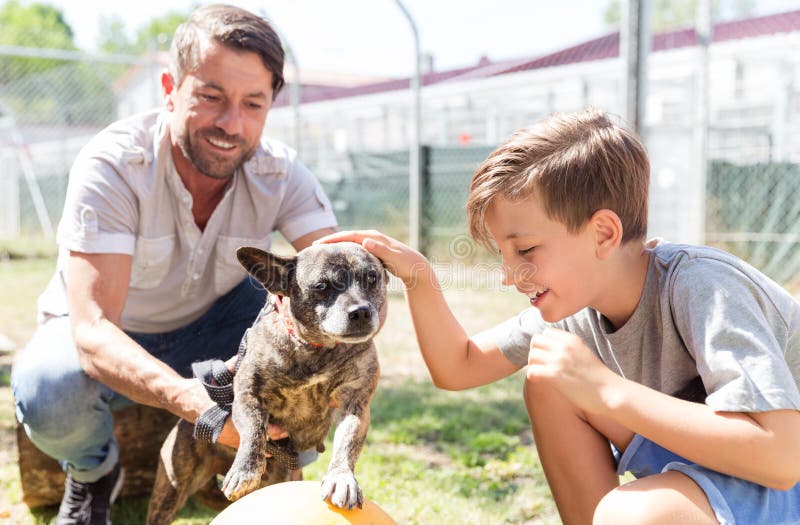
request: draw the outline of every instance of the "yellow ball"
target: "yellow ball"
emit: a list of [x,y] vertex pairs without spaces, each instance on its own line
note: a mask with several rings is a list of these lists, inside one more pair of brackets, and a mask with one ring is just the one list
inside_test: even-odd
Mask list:
[[231,504],[212,521],[211,525],[273,524],[280,525],[396,525],[395,521],[376,504],[366,499],[362,509],[349,510],[337,508],[321,498],[319,481],[294,481],[272,485],[255,491]]

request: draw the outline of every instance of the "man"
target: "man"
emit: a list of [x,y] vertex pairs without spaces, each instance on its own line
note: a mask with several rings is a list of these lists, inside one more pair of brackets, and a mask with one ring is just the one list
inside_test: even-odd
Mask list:
[[[235,248],[243,244],[269,248],[271,232],[278,229],[298,251],[334,229],[336,224],[330,204],[316,180],[285,145],[260,139],[269,108],[281,87],[284,54],[278,37],[265,20],[233,6],[211,5],[197,9],[173,36],[170,70],[161,75],[165,110],[132,117],[110,126],[91,141],[79,155],[71,171],[65,206],[58,234],[60,254],[56,273],[39,301],[39,327],[15,365],[12,380],[18,418],[34,444],[60,461],[69,476],[56,523],[109,523],[109,507],[121,485],[117,445],[113,435],[111,410],[135,402],[163,408],[192,422],[213,403],[197,380],[191,378],[190,365],[193,361],[234,356],[242,335],[264,303],[264,292],[251,285],[235,257]],[[239,438],[229,420],[218,441],[236,446]]]

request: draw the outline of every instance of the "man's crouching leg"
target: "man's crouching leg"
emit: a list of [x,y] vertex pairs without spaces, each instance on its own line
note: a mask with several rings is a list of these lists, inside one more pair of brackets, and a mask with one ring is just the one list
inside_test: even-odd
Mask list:
[[114,434],[110,403],[114,395],[110,389],[87,376],[80,366],[72,339],[69,317],[52,318],[39,326],[31,340],[18,356],[13,367],[11,380],[17,417],[31,441],[44,453],[58,460],[68,475],[57,522],[69,522],[65,516],[80,515],[75,523],[89,523],[92,518],[82,519],[88,516],[109,513],[111,503],[121,488],[123,476],[118,467],[118,449]]

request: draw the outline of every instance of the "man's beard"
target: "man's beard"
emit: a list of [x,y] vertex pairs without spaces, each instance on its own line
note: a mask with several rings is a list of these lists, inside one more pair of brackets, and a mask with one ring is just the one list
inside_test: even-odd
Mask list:
[[[252,157],[256,150],[256,146],[248,147],[246,141],[238,135],[229,136],[222,131],[215,128],[207,128],[195,132],[192,137],[186,129],[178,138],[178,145],[185,158],[189,160],[199,172],[211,178],[218,179],[228,179],[248,160]],[[241,154],[235,158],[223,158],[208,150],[211,146],[205,147],[205,142],[208,137],[233,144],[240,148]]]

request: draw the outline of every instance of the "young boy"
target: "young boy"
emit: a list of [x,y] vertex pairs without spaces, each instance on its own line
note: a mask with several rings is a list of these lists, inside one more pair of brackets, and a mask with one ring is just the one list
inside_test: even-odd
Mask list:
[[[725,252],[709,248],[645,241],[649,174],[649,160],[640,141],[601,112],[590,110],[578,114],[554,116],[518,132],[491,154],[473,176],[467,208],[472,237],[500,251],[505,282],[529,297],[533,308],[488,331],[469,337],[448,308],[429,263],[420,253],[376,231],[342,232],[324,238],[321,242],[356,241],[379,257],[403,281],[421,352],[435,384],[443,389],[465,389],[498,380],[527,365],[524,394],[540,459],[564,523],[626,524],[665,523],[800,523],[800,392],[800,305],[782,288],[750,266]],[[631,471],[637,479],[620,487],[618,473]]]

